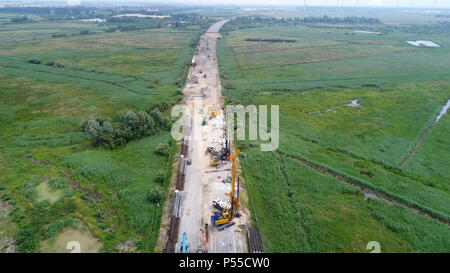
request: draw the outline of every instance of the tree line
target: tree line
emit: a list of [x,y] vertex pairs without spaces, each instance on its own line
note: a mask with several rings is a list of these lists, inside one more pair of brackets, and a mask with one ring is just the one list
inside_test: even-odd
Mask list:
[[150,110],[137,112],[131,111],[127,111],[122,114],[119,121],[114,122],[109,118],[98,118],[88,119],[84,121],[81,127],[84,132],[89,136],[95,146],[103,145],[112,149],[120,147],[133,140],[158,133],[161,129],[168,128],[170,124],[170,120],[164,116],[163,112],[169,109],[169,104],[165,102],[161,102],[154,105]]
[[356,24],[373,25],[377,25],[384,24],[378,18],[368,17],[346,16],[348,17],[330,17],[325,15],[323,16],[312,16],[300,18],[301,17],[289,18],[285,18],[265,17],[261,16],[247,17],[238,17],[232,20],[226,24],[222,27],[221,32],[226,32],[231,31],[238,28],[249,28],[260,27],[263,25],[288,25],[311,24],[349,24],[351,25]]
[[25,22],[30,21],[27,16],[23,15],[23,16],[16,17],[11,19],[11,22],[14,23],[21,23]]

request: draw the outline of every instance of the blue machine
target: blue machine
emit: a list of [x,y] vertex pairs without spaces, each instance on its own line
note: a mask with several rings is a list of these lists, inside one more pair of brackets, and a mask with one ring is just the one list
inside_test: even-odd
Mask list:
[[184,253],[190,253],[190,246],[188,242],[187,241],[187,237],[186,233],[183,233],[183,239],[181,247],[181,252]]
[[223,219],[223,218],[220,212],[214,212],[214,213],[211,217],[211,224],[214,226],[216,226],[216,220],[218,220]]

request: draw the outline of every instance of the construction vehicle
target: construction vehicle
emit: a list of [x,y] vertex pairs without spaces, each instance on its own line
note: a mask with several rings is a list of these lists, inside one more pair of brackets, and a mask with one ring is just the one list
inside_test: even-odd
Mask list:
[[190,245],[191,244],[187,243],[187,236],[185,232],[183,234],[183,239],[180,250],[183,253],[190,253]]
[[217,167],[220,166],[220,165],[222,162],[223,161],[217,158],[211,158],[210,161],[210,165],[213,166]]
[[208,147],[206,152],[211,154],[210,163],[210,165],[213,166],[220,166],[223,162],[228,160],[230,153],[229,149],[225,148],[222,148],[220,152],[215,151],[213,147]]
[[231,222],[235,217],[239,215],[240,203],[236,196],[235,189],[236,180],[238,184],[239,182],[239,174],[236,173],[236,157],[240,154],[240,150],[236,150],[234,154],[230,158],[232,161],[232,173],[231,188],[231,192],[225,194],[230,198],[226,206],[222,211],[216,212],[211,216],[211,223],[215,226],[220,226]]
[[226,207],[227,205],[228,204],[222,201],[218,198],[217,197],[214,201],[213,199],[213,207],[219,210],[219,211],[223,211]]

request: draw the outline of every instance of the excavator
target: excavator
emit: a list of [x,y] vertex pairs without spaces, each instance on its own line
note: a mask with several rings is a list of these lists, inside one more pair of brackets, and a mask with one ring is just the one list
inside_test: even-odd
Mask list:
[[228,157],[230,152],[229,149],[225,148],[222,148],[220,152],[215,151],[213,147],[208,147],[206,152],[211,154],[210,162],[210,165],[213,166],[219,166],[222,162],[227,160]]
[[237,180],[239,184],[239,174],[236,173],[236,157],[240,154],[240,150],[236,150],[230,158],[232,161],[232,173],[231,188],[231,192],[225,194],[230,198],[226,206],[222,211],[216,212],[211,217],[211,222],[213,226],[220,226],[229,223],[239,214],[240,204],[239,200],[236,198],[235,189],[235,185]]

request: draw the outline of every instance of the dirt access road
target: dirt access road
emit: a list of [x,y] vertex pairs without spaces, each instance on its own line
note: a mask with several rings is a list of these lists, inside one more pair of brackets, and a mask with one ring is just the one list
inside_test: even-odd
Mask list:
[[[208,146],[213,146],[219,151],[225,144],[224,134],[225,122],[222,107],[222,96],[216,54],[216,39],[220,37],[219,30],[229,20],[222,20],[212,25],[201,39],[193,60],[197,64],[190,69],[186,86],[184,90],[186,105],[188,106],[192,122],[191,138],[187,157],[191,159],[192,164],[186,166],[185,184],[184,189],[181,193],[181,211],[178,241],[176,248],[179,253],[184,232],[186,233],[191,252],[198,252],[201,248],[201,227],[208,222],[209,230],[209,239],[206,250],[210,253],[233,253],[248,252],[245,233],[249,217],[248,210],[241,210],[241,216],[234,219],[235,225],[221,231],[210,224],[210,218],[214,210],[212,202],[216,197],[226,202],[229,198],[224,194],[231,191],[231,184],[222,181],[231,176],[231,163],[229,162],[219,168],[210,166],[209,157],[205,152]],[[219,114],[210,119],[211,107],[219,109]],[[202,127],[202,122],[205,117],[208,123]]]

